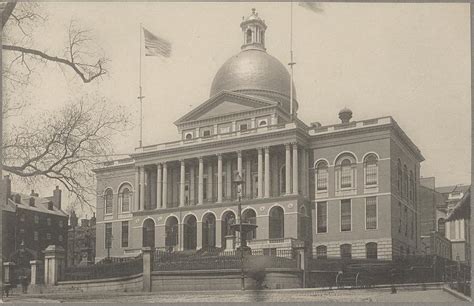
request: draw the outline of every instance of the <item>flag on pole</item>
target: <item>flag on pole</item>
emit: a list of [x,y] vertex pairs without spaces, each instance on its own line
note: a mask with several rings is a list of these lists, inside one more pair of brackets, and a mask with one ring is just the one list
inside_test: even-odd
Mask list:
[[171,43],[164,39],[156,36],[149,31],[143,27],[145,42],[145,56],[158,56],[160,55],[166,57],[170,57],[171,53]]
[[324,11],[322,7],[322,3],[320,2],[299,2],[299,6],[300,6],[309,10],[316,13],[321,13]]

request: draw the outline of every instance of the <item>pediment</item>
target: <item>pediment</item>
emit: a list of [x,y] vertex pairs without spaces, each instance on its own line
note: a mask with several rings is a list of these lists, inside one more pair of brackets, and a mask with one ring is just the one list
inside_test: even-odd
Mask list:
[[277,103],[241,94],[226,92],[222,92],[222,93],[208,100],[185,115],[175,122],[176,125],[184,122],[200,120],[232,114],[249,111],[261,108],[278,105]]

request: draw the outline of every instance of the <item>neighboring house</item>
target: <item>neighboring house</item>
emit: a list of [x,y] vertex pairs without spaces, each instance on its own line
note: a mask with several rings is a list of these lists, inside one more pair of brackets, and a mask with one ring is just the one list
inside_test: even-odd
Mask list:
[[446,236],[451,241],[452,249],[452,259],[458,261],[470,263],[471,259],[470,227],[470,209],[471,203],[470,188],[463,192],[463,197],[454,205],[446,219]]
[[[42,260],[45,257],[43,251],[50,245],[58,245],[66,249],[67,245],[67,229],[68,218],[66,213],[61,210],[61,191],[57,185],[52,197],[41,197],[32,190],[30,195],[13,192],[9,193],[7,202],[2,221],[8,224],[3,233],[4,237],[8,241],[4,242],[5,248],[3,254],[4,261],[12,261],[17,263],[20,258],[20,254],[26,254],[21,265],[29,265],[29,260],[36,259]],[[6,180],[9,185],[11,184],[10,180]],[[7,190],[11,190],[10,186]]]
[[85,218],[80,220],[80,226],[78,223],[78,219],[74,211],[70,214],[70,223],[68,231],[67,265],[70,266],[81,264],[93,263],[95,259],[96,230],[96,220],[95,215],[89,219]]
[[436,191],[435,182],[435,177],[420,178],[419,199],[420,223],[421,230],[420,233],[422,249],[426,255],[437,255],[446,258],[451,259],[451,242],[446,238],[445,229],[446,207],[446,199],[444,195]]
[[[233,181],[238,172],[242,177],[242,219],[259,226],[250,236],[249,247],[271,253],[278,249],[291,249],[305,242],[312,244],[314,257],[386,258],[421,253],[418,198],[420,164],[424,159],[419,150],[391,116],[352,122],[352,112],[345,108],[339,113],[340,123],[324,126],[318,123],[307,125],[297,117],[298,103],[294,86],[286,66],[266,52],[265,39],[267,24],[253,11],[240,25],[244,41],[240,52],[222,65],[212,83],[209,99],[176,121],[179,137],[177,141],[140,147],[126,159],[111,161],[94,170],[97,178],[97,212],[96,261],[106,257],[109,250],[111,256],[134,256],[145,246],[178,250],[195,250],[205,248],[229,248],[226,237],[234,234],[229,226],[237,217],[238,190]],[[161,101],[173,105],[174,101]]]

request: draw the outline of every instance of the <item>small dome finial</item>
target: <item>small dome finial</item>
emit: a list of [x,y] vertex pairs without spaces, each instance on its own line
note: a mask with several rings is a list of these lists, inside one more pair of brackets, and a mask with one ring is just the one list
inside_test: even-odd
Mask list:
[[339,118],[341,119],[341,123],[349,123],[353,113],[352,112],[349,108],[345,107],[339,112]]

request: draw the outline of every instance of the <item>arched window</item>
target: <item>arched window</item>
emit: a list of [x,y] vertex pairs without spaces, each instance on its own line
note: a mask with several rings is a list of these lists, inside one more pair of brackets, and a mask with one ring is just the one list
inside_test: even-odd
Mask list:
[[122,186],[119,191],[119,199],[121,212],[128,212],[130,211],[131,195],[131,188],[128,184],[123,186]]
[[319,161],[316,165],[316,179],[315,177],[316,185],[316,190],[319,191],[327,191],[328,187],[328,165],[326,161]]
[[340,254],[341,258],[346,259],[351,259],[352,257],[352,249],[350,244],[343,244],[341,245],[340,246]]
[[143,225],[143,232],[142,245],[145,247],[150,247],[154,250],[155,242],[155,222],[151,219],[146,219]]
[[185,139],[187,140],[191,140],[193,136],[192,133],[188,133],[185,135]]
[[202,227],[202,244],[204,248],[211,247],[211,248],[216,246],[216,237],[215,239],[216,231],[216,220],[215,216],[211,213],[207,213],[203,218]]
[[351,154],[347,153],[340,156],[336,162],[336,169],[337,185],[338,189],[354,189],[355,185],[356,169],[356,161],[355,157]]
[[398,190],[401,195],[402,191],[402,180],[403,182],[402,173],[402,169],[401,162],[402,161],[398,160],[397,169],[397,182]]
[[366,244],[366,258],[369,259],[377,259],[377,243],[371,242]]
[[414,181],[413,171],[410,171],[410,188],[409,186],[410,190],[410,200],[414,201],[415,197],[414,196],[415,192],[415,188]]
[[252,42],[252,33],[251,29],[248,29],[246,32],[246,43],[248,44]]
[[378,183],[378,159],[376,155],[374,154],[370,154],[365,158],[364,162],[365,178],[365,185],[368,186],[376,186]]
[[105,214],[112,214],[113,208],[113,193],[112,189],[107,189],[105,192],[104,200],[105,202]]
[[284,238],[284,212],[282,208],[278,206],[274,206],[270,211],[269,218],[269,238],[271,239],[275,239]]
[[321,245],[316,248],[316,258],[319,259],[327,259],[327,247],[325,245]]
[[439,220],[438,218],[438,231],[441,235],[445,236],[445,223],[446,223],[444,218],[440,218]]
[[298,214],[299,219],[298,228],[298,235],[299,239],[305,240],[309,237],[310,229],[308,229],[308,217],[306,211],[305,205],[301,205],[299,211],[299,216]]

